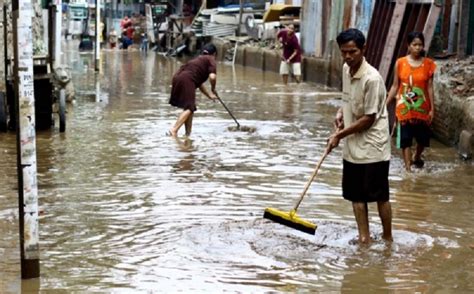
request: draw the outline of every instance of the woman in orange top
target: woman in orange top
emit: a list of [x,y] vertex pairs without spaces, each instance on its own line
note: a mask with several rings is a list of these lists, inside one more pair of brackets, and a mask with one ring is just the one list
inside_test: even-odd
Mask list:
[[[407,37],[408,49],[409,55],[399,58],[396,63],[393,83],[388,95],[387,105],[396,97],[397,139],[397,147],[403,149],[403,156],[406,170],[410,172],[412,164],[420,168],[425,164],[421,157],[425,147],[429,147],[431,131],[429,127],[434,117],[434,112],[433,77],[436,65],[432,59],[425,57],[424,46],[424,35],[420,32],[410,32]],[[415,138],[417,143],[415,154],[412,159],[411,149],[413,138]]]

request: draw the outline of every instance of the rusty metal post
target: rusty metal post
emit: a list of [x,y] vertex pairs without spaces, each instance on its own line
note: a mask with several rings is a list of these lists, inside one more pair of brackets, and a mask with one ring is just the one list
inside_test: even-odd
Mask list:
[[459,26],[458,37],[457,42],[458,40],[457,51],[458,57],[463,58],[466,56],[467,50],[467,46],[469,27],[469,5],[470,0],[460,0],[459,15]]
[[433,38],[437,22],[441,13],[442,7],[441,3],[438,1],[439,2],[434,1],[430,8],[428,16],[426,20],[425,25],[423,29],[423,33],[425,38],[425,50],[428,50],[430,48],[431,42]]
[[101,28],[100,15],[100,0],[96,0],[96,5],[95,10],[96,14],[96,18],[95,23],[96,21],[95,28],[95,71],[99,71],[100,69],[100,44],[100,32]]
[[7,14],[8,6],[4,2],[3,7],[3,41],[4,49],[3,47],[4,53],[4,78],[5,88],[7,88],[8,80],[7,82],[8,72],[8,59],[9,61],[8,52],[8,12]]
[[20,242],[21,266],[21,275],[23,279],[36,278],[40,275],[39,254],[39,233],[37,176],[36,153],[35,108],[33,65],[33,49],[32,26],[33,8],[31,0],[13,0],[13,8],[14,66],[15,88],[16,96],[15,103],[17,122],[17,161],[19,204]]
[[456,45],[458,26],[458,9],[459,11],[458,4],[459,0],[453,0],[452,6],[451,9],[450,24],[448,42],[448,53],[454,53],[456,49]]
[[[389,75],[390,68],[394,55],[396,47],[397,40],[399,36],[404,14],[406,9],[407,1],[403,0],[396,0],[394,11],[392,17],[389,21],[390,22],[390,26],[383,50],[382,58],[378,67],[380,73],[386,82]],[[397,58],[397,56],[394,57]]]

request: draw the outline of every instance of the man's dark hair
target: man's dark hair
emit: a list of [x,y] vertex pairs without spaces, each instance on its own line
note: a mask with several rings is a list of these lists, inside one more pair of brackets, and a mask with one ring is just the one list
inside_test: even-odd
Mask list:
[[216,53],[217,51],[217,49],[215,45],[211,43],[208,43],[203,47],[201,55],[212,55]]
[[357,29],[351,28],[342,32],[337,36],[336,40],[340,48],[342,46],[341,45],[345,44],[351,41],[354,41],[356,45],[359,49],[363,49],[363,47],[365,43],[365,37],[361,31]]

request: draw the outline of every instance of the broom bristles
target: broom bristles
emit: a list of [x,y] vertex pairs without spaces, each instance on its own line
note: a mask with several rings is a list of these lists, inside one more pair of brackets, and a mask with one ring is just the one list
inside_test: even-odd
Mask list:
[[300,218],[295,215],[292,217],[289,212],[284,212],[271,208],[266,208],[263,217],[278,223],[295,229],[306,233],[314,235],[317,227],[316,224],[310,222]]

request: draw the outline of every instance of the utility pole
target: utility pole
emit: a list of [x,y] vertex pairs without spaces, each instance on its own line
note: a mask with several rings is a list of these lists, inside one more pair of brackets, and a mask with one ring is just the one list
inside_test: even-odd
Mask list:
[[55,26],[54,31],[54,65],[52,66],[56,67],[60,65],[61,63],[61,46],[62,24],[62,0],[55,0],[55,18],[54,22]]
[[242,17],[243,15],[243,4],[244,6],[243,0],[240,0],[239,3],[239,18],[237,32],[237,36],[241,36]]
[[35,109],[33,65],[33,50],[32,23],[33,11],[32,0],[13,0],[12,4],[13,20],[14,70],[16,99],[15,97],[17,144],[17,163],[19,203],[20,244],[21,266],[21,279],[38,278],[40,273],[39,252],[39,232],[37,175],[36,152]]
[[99,71],[100,69],[100,33],[99,33],[101,28],[100,27],[100,0],[96,0],[95,15],[96,13],[95,28],[95,71]]

